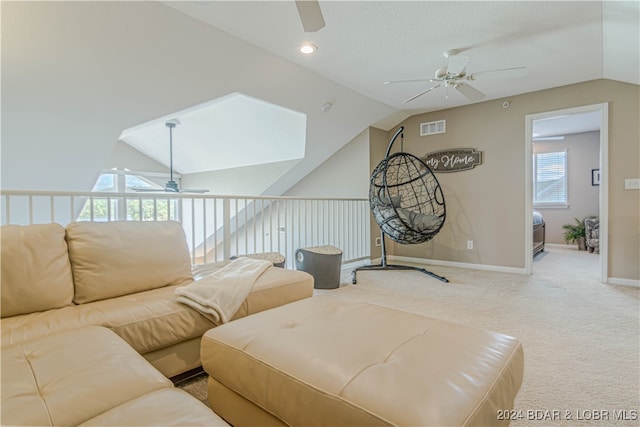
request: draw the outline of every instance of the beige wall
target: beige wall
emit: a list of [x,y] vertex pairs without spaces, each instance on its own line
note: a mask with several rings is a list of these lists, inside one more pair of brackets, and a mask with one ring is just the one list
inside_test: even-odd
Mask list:
[[262,195],[268,187],[298,163],[298,159],[286,161],[219,170],[190,174],[183,174],[181,182],[182,188],[207,189],[211,195],[224,195],[249,196]]
[[285,193],[284,196],[309,197],[354,198],[368,198],[369,154],[369,130],[365,129],[346,145]]
[[[369,178],[372,172],[383,158],[391,138],[398,128],[397,126],[390,131],[391,135],[384,131],[376,128],[370,128],[369,134],[370,136],[370,149],[371,151],[369,163],[370,169],[369,176],[367,179],[367,184],[369,184]],[[371,217],[371,257],[375,259],[380,257],[382,252],[381,247],[375,246],[375,239],[380,237],[380,230],[372,214]],[[388,243],[391,240],[386,239]]]
[[578,134],[566,135],[564,140],[556,141],[542,141],[533,143],[533,153],[541,153],[567,150],[568,200],[570,205],[566,208],[547,208],[533,207],[543,215],[545,221],[546,243],[565,244],[563,224],[574,224],[576,218],[582,219],[588,216],[597,216],[599,212],[599,186],[591,186],[591,169],[599,169],[600,145],[600,132],[587,132]]
[[117,141],[114,146],[111,154],[108,160],[104,165],[104,169],[118,168],[122,169],[124,168],[135,171],[158,172],[164,172],[169,173],[169,168],[152,159],[129,145],[121,141]]
[[[437,175],[445,194],[447,210],[447,220],[442,230],[432,241],[418,245],[389,245],[389,253],[394,255],[515,268],[524,268],[524,244],[525,218],[525,190],[524,163],[525,115],[609,102],[609,244],[608,275],[613,278],[640,280],[640,191],[624,190],[624,179],[640,177],[639,86],[607,80],[597,80],[588,82],[479,103],[467,106],[413,116],[401,123],[405,128],[405,151],[421,156],[425,153],[450,148],[470,147],[483,151],[484,164],[470,171]],[[441,119],[447,119],[447,134],[419,137],[419,123]],[[372,140],[372,162],[380,158],[380,146],[384,142]],[[474,240],[474,250],[466,250],[466,240]],[[512,103],[508,109],[503,109],[502,104],[506,99]],[[387,140],[393,135],[394,129],[387,134]]]

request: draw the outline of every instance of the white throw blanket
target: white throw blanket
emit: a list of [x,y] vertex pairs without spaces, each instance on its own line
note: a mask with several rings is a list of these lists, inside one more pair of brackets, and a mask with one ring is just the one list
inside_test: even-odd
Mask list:
[[235,313],[251,291],[257,279],[274,264],[268,261],[253,259],[245,257],[239,257],[223,267],[208,275],[185,286],[176,288],[175,292],[178,301],[189,306],[198,311],[217,324],[228,322]]

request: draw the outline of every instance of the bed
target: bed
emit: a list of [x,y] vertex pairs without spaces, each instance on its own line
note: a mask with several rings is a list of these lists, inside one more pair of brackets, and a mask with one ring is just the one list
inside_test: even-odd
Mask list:
[[543,216],[538,212],[534,210],[533,213],[533,256],[537,255],[540,252],[544,251],[545,243],[545,224]]

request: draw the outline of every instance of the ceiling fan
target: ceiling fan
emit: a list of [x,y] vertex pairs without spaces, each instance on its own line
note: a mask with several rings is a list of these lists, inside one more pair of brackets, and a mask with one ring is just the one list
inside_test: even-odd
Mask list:
[[295,0],[295,2],[302,25],[305,32],[315,32],[325,27],[325,22],[319,5],[318,0]]
[[164,189],[159,189],[139,187],[133,188],[134,191],[141,192],[158,192],[181,193],[206,193],[210,190],[202,189],[180,189],[178,184],[174,181],[173,176],[172,136],[172,132],[175,127],[181,123],[178,119],[173,119],[166,122],[165,125],[169,128],[170,142],[170,148],[169,152],[170,156],[170,179],[165,185]]
[[455,89],[471,101],[478,101],[487,96],[467,83],[469,81],[488,79],[502,79],[520,77],[525,77],[529,74],[525,67],[520,67],[487,71],[467,74],[466,67],[470,58],[464,55],[460,55],[458,50],[453,49],[444,52],[444,56],[448,59],[448,65],[436,70],[434,78],[417,79],[411,80],[389,81],[384,82],[384,84],[406,83],[417,82],[429,82],[437,84],[418,94],[402,102],[407,103],[435,89],[443,86],[447,88],[451,87]]

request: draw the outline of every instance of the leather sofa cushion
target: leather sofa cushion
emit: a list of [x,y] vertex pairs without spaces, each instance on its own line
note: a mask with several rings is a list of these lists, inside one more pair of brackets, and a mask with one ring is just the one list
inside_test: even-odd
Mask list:
[[[90,303],[39,313],[35,313],[3,319],[0,323],[2,331],[2,346],[10,345],[69,329],[92,325],[103,326],[112,329],[136,350],[142,354],[168,347],[193,338],[200,336],[215,325],[199,313],[185,305],[177,302],[174,292],[177,285],[165,287]],[[313,292],[313,278],[307,273],[277,268],[271,268],[261,276],[233,319],[241,317],[311,296]]]
[[254,287],[231,320],[238,319],[256,313],[303,299],[311,297],[313,293],[314,280],[312,276],[305,272],[280,268],[270,268],[265,271],[254,285]]
[[97,426],[203,426],[218,427],[229,426],[226,422],[202,403],[187,393],[179,389],[163,389],[152,392],[120,405],[81,424],[82,427]]
[[2,344],[3,352],[5,347],[18,344],[68,330],[91,326],[107,326],[106,319],[101,312],[94,309],[92,305],[73,305],[67,307],[6,318],[2,319],[0,322]]
[[172,383],[155,369],[141,356],[110,330],[99,327],[87,327],[63,332],[2,349],[2,408],[1,425],[30,425],[34,426],[67,425],[77,425],[122,404],[159,389],[174,387]]
[[215,325],[195,311],[175,300],[174,289],[179,285],[175,285],[110,299],[38,313],[4,319],[0,324],[2,328],[2,343],[3,347],[67,330],[89,326],[102,326],[111,329],[141,354],[163,348],[200,336]]
[[142,354],[171,346],[190,339],[201,336],[215,325],[203,316],[185,305],[177,302],[174,292],[177,285],[152,290],[91,303],[94,308],[104,316],[106,325],[122,338],[137,351]]
[[58,224],[41,224],[28,226],[8,225],[0,228],[1,296],[0,308],[2,318],[63,307],[72,304],[74,288],[69,260],[64,228]]
[[[518,340],[501,334],[373,305],[327,296],[321,296],[303,300],[228,323],[207,332],[203,337],[201,353],[204,368],[213,379],[288,425],[409,425],[414,426],[495,425],[497,409],[509,410],[521,385],[523,373],[523,350]],[[209,399],[213,409],[217,410],[215,399]]]
[[66,235],[74,281],[75,291],[74,302],[80,304],[129,294],[174,284],[179,284],[191,280],[191,263],[184,232],[181,225],[175,221],[152,222],[133,222],[117,221],[103,223],[79,222],[68,225],[66,229]]

